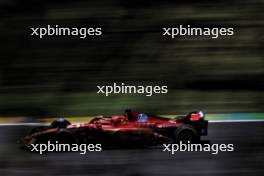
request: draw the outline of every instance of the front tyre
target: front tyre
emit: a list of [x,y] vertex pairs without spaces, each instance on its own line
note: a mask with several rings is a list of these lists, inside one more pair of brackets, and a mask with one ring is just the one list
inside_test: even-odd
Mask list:
[[54,140],[54,142],[58,142],[60,144],[73,144],[75,142],[74,137],[72,133],[67,131],[63,131],[59,132],[59,133],[55,135]]
[[38,126],[40,127],[36,127],[30,130],[29,135],[33,135],[31,134],[39,132],[46,130],[47,128],[43,126]]

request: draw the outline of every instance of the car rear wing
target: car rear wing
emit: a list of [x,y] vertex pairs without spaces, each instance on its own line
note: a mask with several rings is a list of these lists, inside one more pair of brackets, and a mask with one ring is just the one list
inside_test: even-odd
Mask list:
[[200,111],[194,111],[187,114],[188,115],[183,115],[175,117],[174,119],[179,122],[191,122],[200,121],[204,121],[205,117],[205,116],[204,112]]
[[186,117],[191,121],[199,121],[204,120],[205,116],[204,112],[200,111],[195,111],[197,112],[190,112]]

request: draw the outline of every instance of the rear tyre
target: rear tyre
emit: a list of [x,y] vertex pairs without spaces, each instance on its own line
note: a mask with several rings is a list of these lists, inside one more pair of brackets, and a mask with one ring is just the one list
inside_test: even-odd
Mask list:
[[192,126],[186,126],[188,125],[180,127],[178,128],[180,129],[176,130],[176,141],[178,142],[182,141],[182,143],[186,143],[190,142],[191,143],[195,143],[199,141],[199,137],[196,131]]

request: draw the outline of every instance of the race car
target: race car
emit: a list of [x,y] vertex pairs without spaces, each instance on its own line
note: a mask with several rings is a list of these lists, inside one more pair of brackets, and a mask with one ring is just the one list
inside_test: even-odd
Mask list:
[[20,142],[25,146],[29,147],[33,144],[40,143],[46,143],[47,141],[66,144],[71,144],[75,143],[79,144],[84,143],[100,143],[106,146],[151,146],[171,142],[177,142],[181,141],[185,143],[190,142],[194,143],[199,142],[201,136],[207,135],[208,123],[203,112],[201,111],[191,112],[186,115],[180,115],[173,118],[169,118],[138,112],[133,112],[130,110],[126,110],[124,115],[120,116],[110,116],[112,117],[97,116],[87,123],[72,125],[70,122],[63,118],[57,119],[48,126],[42,126],[33,128],[29,134],[21,139]]

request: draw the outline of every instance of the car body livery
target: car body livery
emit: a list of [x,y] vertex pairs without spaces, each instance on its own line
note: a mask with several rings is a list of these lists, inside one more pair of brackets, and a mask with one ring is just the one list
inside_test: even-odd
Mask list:
[[177,116],[174,118],[161,117],[153,115],[126,110],[125,114],[122,116],[115,116],[109,117],[97,116],[87,123],[73,125],[68,121],[62,118],[56,120],[49,126],[36,127],[26,136],[20,140],[23,145],[30,147],[31,144],[36,143],[46,143],[47,141],[63,143],[100,143],[106,146],[149,146],[161,144],[167,142],[176,142],[180,141],[187,142],[198,142],[201,136],[207,135],[208,121],[204,119],[206,115],[201,111],[195,112],[191,112],[186,115]]

